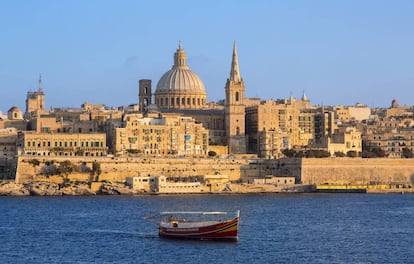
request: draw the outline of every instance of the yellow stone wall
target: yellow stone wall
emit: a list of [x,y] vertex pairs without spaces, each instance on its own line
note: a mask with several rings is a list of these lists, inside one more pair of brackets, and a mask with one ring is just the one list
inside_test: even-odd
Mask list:
[[[92,168],[92,162],[99,162],[102,172],[99,176],[98,181],[118,181],[122,182],[126,180],[126,177],[137,176],[139,175],[144,176],[148,175],[155,176],[161,175],[181,177],[217,174],[228,175],[231,181],[237,181],[242,177],[255,176],[256,167],[253,168],[248,165],[249,160],[242,158],[222,159],[212,158],[130,158],[85,157],[79,158],[77,157],[72,157],[68,160],[79,166],[84,161],[87,167]],[[47,161],[52,162],[58,167],[58,163],[69,159],[66,157],[36,157],[40,162],[39,166],[34,166],[29,162],[34,157],[19,157],[19,161],[16,176],[16,182],[21,183],[36,180],[45,176],[41,174],[42,169]],[[75,173],[67,176],[71,180],[87,180],[88,174],[83,174]]]
[[303,184],[377,184],[414,183],[414,159],[389,159],[383,158],[373,159],[351,158],[329,158],[323,159],[311,158],[297,159],[284,159],[274,162],[275,169],[275,173],[295,176],[297,180],[300,179]]

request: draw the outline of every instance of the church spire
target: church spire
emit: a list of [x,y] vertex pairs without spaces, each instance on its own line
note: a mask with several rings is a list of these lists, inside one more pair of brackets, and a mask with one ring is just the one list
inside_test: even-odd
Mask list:
[[231,67],[230,76],[230,81],[236,82],[240,82],[241,80],[240,74],[239,72],[238,59],[236,47],[236,43],[234,40],[233,50],[233,54]]

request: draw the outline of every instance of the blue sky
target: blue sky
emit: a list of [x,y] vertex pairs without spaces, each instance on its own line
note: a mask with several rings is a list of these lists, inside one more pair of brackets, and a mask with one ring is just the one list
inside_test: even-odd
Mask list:
[[74,0],[2,0],[0,4],[0,109],[4,114],[11,106],[18,106],[24,112],[26,92],[31,89],[36,91],[39,72],[43,78],[43,89],[46,95],[46,107],[78,107],[84,102],[105,104],[109,106],[120,106],[137,102],[138,79],[152,79],[154,91],[159,78],[173,65],[173,55],[181,39],[186,52],[188,65],[203,81],[210,101],[223,99],[225,81],[229,75],[233,41],[237,42],[240,70],[246,84],[246,96],[267,99],[288,98],[291,94],[298,99],[304,90],[312,104],[337,105],[353,105],[358,102],[372,106],[389,107],[394,97],[402,105],[414,105],[414,1],[408,0],[384,1],[380,0],[308,1],[246,1],[240,0],[196,1]]

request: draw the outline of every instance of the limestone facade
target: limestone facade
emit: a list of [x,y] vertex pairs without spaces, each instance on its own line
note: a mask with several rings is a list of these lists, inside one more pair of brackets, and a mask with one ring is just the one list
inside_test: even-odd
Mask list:
[[[266,149],[279,150],[297,145],[297,146],[308,145],[314,137],[315,125],[314,114],[308,100],[298,100],[292,98],[285,100],[269,100],[263,101],[259,104],[246,107],[246,115],[247,133],[249,137],[248,142],[249,151],[259,153],[265,157],[269,155],[262,152],[268,153]],[[269,142],[272,146],[267,146],[266,142]],[[271,143],[272,140],[278,144]],[[274,157],[280,155],[275,153]],[[270,141],[262,141],[268,139]]]
[[107,155],[106,134],[100,133],[93,133],[89,134],[83,133],[38,133],[31,131],[26,131],[21,134],[17,144],[21,155],[40,156],[99,156],[103,156]]
[[345,127],[336,130],[334,134],[329,137],[324,137],[319,140],[318,143],[313,144],[312,147],[325,149],[330,152],[331,156],[333,156],[337,153],[341,153],[346,154],[350,151],[354,151],[356,153],[360,153],[362,150],[362,141],[361,132],[357,131],[357,129],[352,127]]
[[18,136],[18,132],[16,128],[7,128],[3,129],[0,129],[0,158],[7,157],[11,158],[15,156],[17,152],[16,151],[17,140]]
[[191,117],[187,117],[176,114],[156,114],[153,116],[145,116],[142,114],[129,114],[125,116],[125,123],[124,127],[115,129],[115,139],[113,148],[115,153],[126,153],[156,156],[176,155],[181,156],[206,156],[208,151],[208,131],[204,128],[202,124],[198,123]]

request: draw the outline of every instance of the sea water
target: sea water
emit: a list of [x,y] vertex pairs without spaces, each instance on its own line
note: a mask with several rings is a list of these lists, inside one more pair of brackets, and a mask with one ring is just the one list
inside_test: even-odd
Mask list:
[[[63,197],[0,197],[0,263],[414,263],[414,195],[388,194],[267,194],[265,195],[203,195],[123,196]],[[240,209],[239,241],[233,242],[159,239],[157,226],[144,220],[145,217],[164,211],[225,211],[234,212]]]

